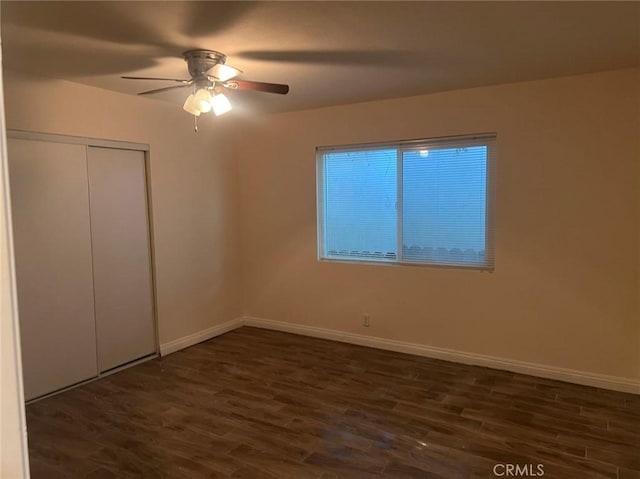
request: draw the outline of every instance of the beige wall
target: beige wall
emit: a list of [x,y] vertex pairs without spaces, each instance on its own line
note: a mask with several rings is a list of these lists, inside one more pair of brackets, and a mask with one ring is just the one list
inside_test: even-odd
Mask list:
[[[240,167],[244,301],[246,315],[363,334],[556,367],[634,379],[640,379],[638,278],[640,209],[638,203],[640,153],[639,140],[640,77],[637,69],[497,86],[275,115],[252,125],[234,142],[234,153]],[[383,266],[318,262],[316,256],[315,146],[467,134],[497,131],[496,232],[496,271],[492,273],[422,267]],[[362,312],[371,314],[371,328],[361,327]]]
[[[226,140],[235,128],[231,119],[202,121],[200,134],[193,133],[191,120],[173,104],[118,94],[63,81],[35,78],[11,72],[6,75],[7,120],[8,128],[150,143],[160,338],[162,344],[237,317],[243,312],[248,315],[589,372],[640,380],[639,334],[640,152],[638,141],[640,97],[637,69],[543,81],[514,84],[261,117],[244,126],[232,145]],[[316,260],[315,146],[497,131],[498,137],[496,200],[496,270],[494,274],[435,268],[321,263]],[[371,314],[371,328],[361,327],[361,314]]]
[[165,343],[238,317],[242,313],[238,261],[236,181],[238,173],[229,153],[225,123],[204,119],[200,125],[200,133],[194,134],[192,120],[179,106],[165,102],[116,93],[68,82],[27,76],[13,72],[5,72],[5,88],[7,128],[144,143],[150,144],[150,163],[160,344]]

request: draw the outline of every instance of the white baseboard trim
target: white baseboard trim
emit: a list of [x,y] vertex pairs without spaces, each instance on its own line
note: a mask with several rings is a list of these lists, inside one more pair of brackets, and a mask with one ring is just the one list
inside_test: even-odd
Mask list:
[[160,345],[160,355],[164,356],[207,340],[243,326],[248,326],[308,336],[420,356],[466,364],[486,367],[606,389],[636,394],[640,394],[640,382],[631,379],[537,364],[485,355],[465,352],[443,348],[340,331],[254,317],[243,317],[234,319],[207,329]]
[[578,384],[636,394],[640,394],[640,381],[619,377],[543,365],[448,349],[401,341],[393,340],[346,332],[254,317],[243,317],[243,325],[309,336],[409,354],[471,365],[481,366]]
[[244,325],[244,318],[237,318],[226,322],[186,336],[177,339],[160,345],[160,355],[165,356],[172,353],[210,339],[228,332]]

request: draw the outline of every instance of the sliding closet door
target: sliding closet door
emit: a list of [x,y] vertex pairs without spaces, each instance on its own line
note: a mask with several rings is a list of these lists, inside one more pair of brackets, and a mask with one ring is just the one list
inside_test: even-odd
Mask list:
[[95,298],[95,303],[99,372],[105,371],[155,352],[155,338],[148,221],[147,212],[144,152],[96,147],[88,147],[88,160]]
[[88,187],[85,146],[18,139],[8,139],[8,150],[18,299],[25,395],[26,399],[31,399],[95,376],[97,372]]

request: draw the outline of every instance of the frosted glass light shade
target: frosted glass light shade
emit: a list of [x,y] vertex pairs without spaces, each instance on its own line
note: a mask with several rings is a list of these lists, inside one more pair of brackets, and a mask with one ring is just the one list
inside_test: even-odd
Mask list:
[[212,99],[211,94],[208,90],[203,88],[197,91],[195,95],[195,100],[197,103],[199,110],[204,113],[211,111],[211,101]]
[[187,98],[183,106],[183,109],[189,113],[195,116],[199,116],[201,113],[198,102],[196,100],[194,95],[190,94]]
[[227,97],[224,94],[220,93],[214,96],[211,101],[211,106],[216,116],[221,115],[231,110],[232,107]]

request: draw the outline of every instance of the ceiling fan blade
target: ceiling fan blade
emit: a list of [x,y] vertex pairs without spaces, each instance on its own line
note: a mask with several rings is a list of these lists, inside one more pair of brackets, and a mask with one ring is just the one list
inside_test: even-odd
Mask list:
[[153,80],[168,81],[172,81],[181,83],[186,84],[191,82],[191,80],[186,80],[169,78],[149,77],[126,76],[121,76],[122,79],[139,80]]
[[278,84],[244,80],[232,80],[223,83],[223,86],[231,89],[259,91],[280,94],[287,94],[289,91],[289,86],[284,84]]
[[208,74],[221,81],[224,82],[233,78],[244,72],[236,68],[229,65],[218,63],[209,70]]
[[158,93],[175,89],[184,88],[190,86],[190,82],[189,84],[178,85],[156,89],[146,91],[138,93],[138,95],[145,95]]

